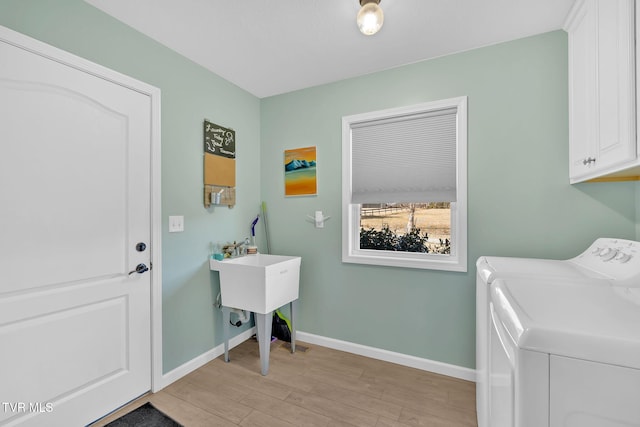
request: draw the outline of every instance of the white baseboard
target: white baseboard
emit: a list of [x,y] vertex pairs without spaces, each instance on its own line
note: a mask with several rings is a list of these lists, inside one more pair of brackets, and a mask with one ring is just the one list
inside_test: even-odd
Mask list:
[[301,341],[368,357],[422,370],[470,381],[476,382],[476,370],[422,358],[358,344],[312,334],[300,331],[296,331],[296,339]]
[[[158,391],[190,373],[223,354],[224,354],[224,343],[223,343],[200,355],[167,373],[162,375],[160,387],[154,391]],[[229,348],[231,349],[249,339],[256,333],[256,328],[253,327],[233,337],[229,341]]]
[[[426,371],[475,382],[476,378],[475,370],[467,368],[381,349],[298,331],[296,331],[296,339],[308,343],[364,356]],[[162,376],[160,387],[154,391],[158,391],[216,358],[224,353],[224,344],[221,344],[167,373]],[[256,332],[256,328],[254,327],[241,333],[230,339],[229,344],[230,349],[251,338]]]

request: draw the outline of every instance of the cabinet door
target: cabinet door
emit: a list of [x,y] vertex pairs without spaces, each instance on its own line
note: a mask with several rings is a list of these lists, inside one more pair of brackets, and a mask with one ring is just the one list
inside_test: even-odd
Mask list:
[[577,2],[565,25],[569,35],[570,175],[573,182],[596,177],[602,174],[612,172],[618,167],[636,158],[635,110],[634,0],[584,0]]
[[577,3],[567,27],[569,35],[569,114],[570,150],[569,154],[570,166],[570,176],[574,178],[589,172],[593,166],[592,162],[585,161],[592,156],[595,136],[595,117],[596,83],[596,11],[595,0],[586,0]]
[[595,139],[596,145],[594,153],[597,170],[635,159],[636,154],[635,131],[635,115],[634,16],[634,0],[605,0],[597,2],[598,12],[597,52],[598,56],[597,65],[597,135]]

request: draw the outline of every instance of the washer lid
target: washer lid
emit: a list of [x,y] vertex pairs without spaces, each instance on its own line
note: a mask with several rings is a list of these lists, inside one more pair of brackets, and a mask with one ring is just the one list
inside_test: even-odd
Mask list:
[[568,278],[606,278],[605,277],[593,271],[585,269],[573,262],[568,260],[560,260],[525,258],[483,256],[476,261],[477,273],[486,283],[492,283],[496,278],[505,277],[532,277],[548,279],[559,278],[557,279]]
[[518,347],[524,349],[640,369],[640,307],[631,300],[623,297],[614,288],[596,280],[572,283],[565,281],[543,281],[510,278],[497,279],[491,287],[491,298],[494,310]]

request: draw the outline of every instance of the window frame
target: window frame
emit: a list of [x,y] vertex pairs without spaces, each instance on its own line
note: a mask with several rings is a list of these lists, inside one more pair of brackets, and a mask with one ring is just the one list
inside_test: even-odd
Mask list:
[[[453,98],[358,114],[342,117],[342,263],[350,263],[461,272],[467,272],[467,96]],[[456,188],[457,198],[455,202],[451,202],[451,254],[416,253],[367,249],[360,249],[360,204],[351,204],[351,155],[352,151],[351,130],[354,124],[375,120],[385,119],[440,110],[455,107],[457,111],[456,130]],[[389,200],[379,202],[394,202]]]

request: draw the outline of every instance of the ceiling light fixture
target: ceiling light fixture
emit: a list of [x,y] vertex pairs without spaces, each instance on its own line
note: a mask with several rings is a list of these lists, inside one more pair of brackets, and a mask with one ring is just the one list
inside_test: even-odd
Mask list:
[[384,15],[382,10],[379,5],[381,0],[359,0],[361,8],[357,15],[357,22],[359,30],[365,35],[372,35],[378,32],[383,25]]

